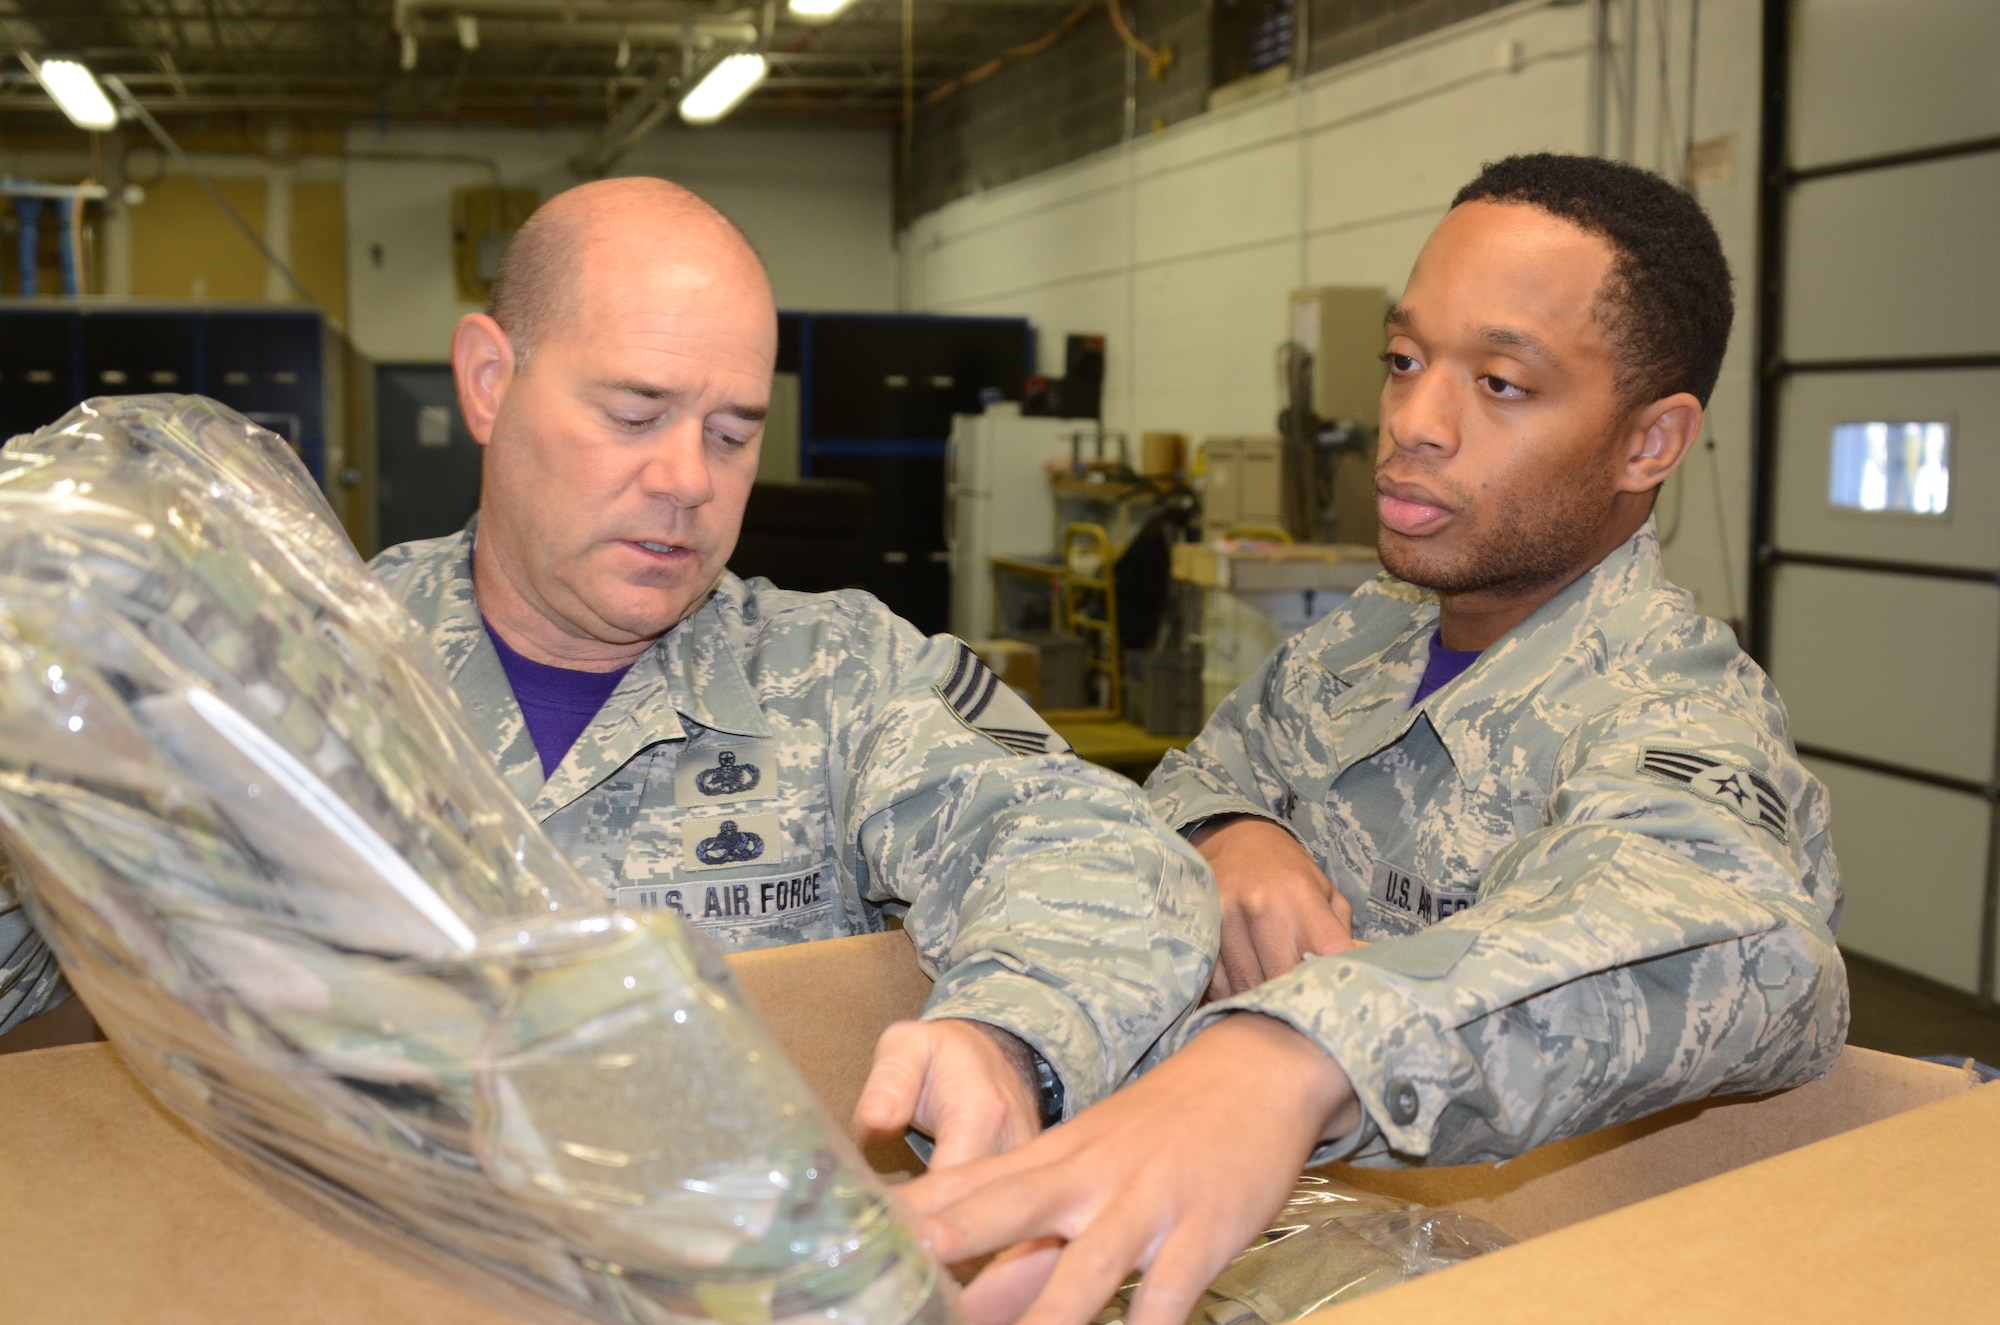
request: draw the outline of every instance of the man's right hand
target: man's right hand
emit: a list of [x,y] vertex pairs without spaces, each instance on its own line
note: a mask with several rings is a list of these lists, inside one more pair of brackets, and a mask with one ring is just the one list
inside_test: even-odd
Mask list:
[[961,1299],[973,1325],[1086,1325],[1134,1268],[1145,1271],[1127,1325],[1183,1325],[1203,1290],[1261,1230],[1290,1193],[1317,1140],[1347,1136],[1365,1117],[1347,1074],[1316,1044],[1284,1022],[1249,1012],[1221,1017],[1158,1067],[1057,1127],[995,1158],[930,1171],[893,1194],[917,1220],[926,1245],[949,1265],[1012,1248],[980,1273]]
[[1274,822],[1248,815],[1227,817],[1202,825],[1189,840],[1213,867],[1222,910],[1221,947],[1208,990],[1211,999],[1228,998],[1291,970],[1307,955],[1330,955],[1353,948],[1351,906],[1295,838]]

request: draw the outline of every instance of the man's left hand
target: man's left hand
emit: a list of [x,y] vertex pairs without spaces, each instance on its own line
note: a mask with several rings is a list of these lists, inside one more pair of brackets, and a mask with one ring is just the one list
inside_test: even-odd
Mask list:
[[873,1065],[854,1115],[855,1129],[870,1135],[899,1135],[912,1125],[937,1142],[929,1165],[933,1170],[998,1155],[1030,1140],[1040,1132],[1036,1093],[1031,1084],[1033,1065],[1029,1047],[1004,1029],[969,1020],[943,1019],[892,1023],[878,1040]]

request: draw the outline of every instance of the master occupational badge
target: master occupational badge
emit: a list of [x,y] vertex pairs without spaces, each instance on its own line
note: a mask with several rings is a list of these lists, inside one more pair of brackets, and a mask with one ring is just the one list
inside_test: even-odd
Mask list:
[[1748,768],[1695,752],[1655,748],[1642,749],[1638,767],[1641,773],[1682,785],[1703,799],[1732,811],[1746,822],[1772,832],[1781,842],[1788,841],[1788,813],[1784,799],[1770,779]]
[[698,773],[695,778],[695,786],[702,795],[712,797],[739,797],[757,787],[761,776],[759,766],[751,763],[739,763],[734,751],[725,749],[718,752],[716,766]]
[[702,864],[713,866],[750,862],[760,857],[764,850],[764,839],[760,834],[742,830],[735,820],[724,820],[715,835],[701,840],[696,850],[697,857]]

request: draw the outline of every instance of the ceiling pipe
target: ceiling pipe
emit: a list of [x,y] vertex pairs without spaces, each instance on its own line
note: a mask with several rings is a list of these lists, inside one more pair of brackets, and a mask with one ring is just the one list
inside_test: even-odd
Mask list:
[[485,19],[502,17],[550,20],[567,28],[588,23],[700,24],[706,21],[755,22],[757,10],[755,4],[728,8],[689,0],[553,0],[395,0],[390,26],[399,33],[412,30],[417,24],[435,21],[447,24],[464,15]]
[[[759,24],[748,20],[708,17],[690,23],[601,21],[580,20],[557,27],[529,18],[484,18],[478,25],[479,44],[486,47],[506,46],[601,45],[614,50],[623,42],[660,47],[678,46],[689,31],[703,42],[750,42],[760,34]],[[404,42],[428,40],[457,43],[460,39],[455,20],[448,16],[437,18],[413,18],[401,34]]]

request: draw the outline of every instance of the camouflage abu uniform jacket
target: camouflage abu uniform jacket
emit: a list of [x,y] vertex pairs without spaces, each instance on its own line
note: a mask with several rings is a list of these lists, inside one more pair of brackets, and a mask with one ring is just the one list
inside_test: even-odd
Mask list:
[[1652,523],[1501,640],[1460,677],[1411,708],[1439,615],[1435,596],[1384,575],[1287,645],[1226,701],[1185,756],[1170,756],[1148,786],[1158,810],[1177,829],[1218,814],[1247,813],[1274,819],[1297,836],[1352,905],[1360,950],[1320,959],[1195,1015],[1189,1034],[1227,1010],[1253,1010],[1285,1020],[1324,1048],[1350,1076],[1367,1116],[1359,1131],[1315,1155],[1375,1164],[1491,1161],[1710,1093],[1759,1091],[1802,1083],[1828,1068],[1848,1022],[1845,973],[1832,939],[1842,896],[1824,789],[1796,760],[1779,696],[1729,633],[1664,579]]
[[1038,717],[954,638],[926,639],[865,593],[801,594],[726,575],[704,605],[639,659],[548,780],[473,599],[472,530],[386,550],[373,567],[428,631],[448,675],[508,781],[566,854],[619,905],[675,909],[725,951],[879,931],[897,910],[936,984],[925,1017],[967,1017],[1007,1028],[1036,1049],[1061,1076],[1069,1113],[1108,1093],[1200,994],[1217,939],[1218,911],[1206,864],[1153,818],[1138,787],[1076,759]]

